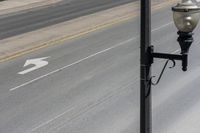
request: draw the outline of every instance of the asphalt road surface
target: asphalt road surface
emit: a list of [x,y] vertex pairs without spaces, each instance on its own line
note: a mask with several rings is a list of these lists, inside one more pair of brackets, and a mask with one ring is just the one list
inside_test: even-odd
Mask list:
[[[100,30],[64,43],[60,45],[49,47],[0,64],[0,132],[3,133],[104,133],[139,133],[139,50],[139,17],[120,24],[104,29]],[[199,112],[200,105],[199,88],[200,84],[199,80],[200,76],[200,65],[199,61],[200,57],[199,51],[200,49],[199,42],[200,26],[195,32],[195,42],[191,48],[188,72],[181,72],[180,61],[175,68],[166,70],[164,76],[159,85],[153,88],[153,133],[189,133],[199,133],[199,123],[200,119]],[[179,52],[179,47],[176,41],[176,29],[172,22],[170,9],[163,9],[152,15],[152,42],[155,47],[155,51],[164,52]],[[24,74],[17,74],[33,67],[34,65],[23,67],[25,62],[29,59],[41,58],[46,57],[39,66],[45,65],[44,67]],[[158,75],[162,68],[164,62],[160,60],[156,60],[153,66],[153,75]]]
[[56,4],[52,4],[51,6],[47,6],[42,8],[41,7],[33,9],[29,11],[14,13],[13,15],[10,14],[6,16],[7,15],[0,16],[0,39],[2,39],[27,32],[58,23],[78,17],[89,14],[99,11],[114,7],[120,5],[135,1],[136,0],[64,0]]

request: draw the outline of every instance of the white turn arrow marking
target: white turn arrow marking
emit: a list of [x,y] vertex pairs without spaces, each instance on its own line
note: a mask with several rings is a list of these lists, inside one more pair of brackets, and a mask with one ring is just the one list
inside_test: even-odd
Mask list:
[[48,61],[46,61],[44,60],[50,57],[44,57],[42,58],[30,59],[25,62],[24,67],[25,67],[32,64],[32,65],[36,65],[32,67],[23,71],[22,71],[17,74],[23,75],[38,69],[43,67],[47,65],[48,65]]

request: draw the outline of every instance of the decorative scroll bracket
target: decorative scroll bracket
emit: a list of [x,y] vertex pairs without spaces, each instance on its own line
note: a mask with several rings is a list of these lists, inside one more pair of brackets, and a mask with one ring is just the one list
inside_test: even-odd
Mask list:
[[167,65],[169,62],[170,61],[174,62],[173,63],[173,66],[172,66],[168,68],[172,68],[175,67],[176,63],[175,64],[175,60],[179,60],[182,61],[182,69],[183,71],[187,71],[188,59],[188,54],[187,52],[183,52],[182,50],[181,54],[174,54],[160,53],[156,53],[154,52],[154,48],[153,46],[149,46],[148,52],[149,54],[148,56],[150,57],[149,64],[151,65],[153,62],[154,58],[164,59],[168,59],[167,60],[159,76],[157,81],[156,82],[152,82],[152,79],[156,77],[154,76],[152,76],[149,82],[151,83],[149,84],[156,85],[160,82],[160,81],[165,70]]
[[177,65],[176,64],[175,60],[170,60],[170,59],[166,61],[164,66],[156,82],[154,82],[151,80],[157,76],[152,76],[150,80],[152,86],[153,84],[154,86],[158,84],[160,82],[160,78],[161,79],[164,72],[168,63],[170,62],[168,61],[172,61],[173,65],[168,68],[173,68]]

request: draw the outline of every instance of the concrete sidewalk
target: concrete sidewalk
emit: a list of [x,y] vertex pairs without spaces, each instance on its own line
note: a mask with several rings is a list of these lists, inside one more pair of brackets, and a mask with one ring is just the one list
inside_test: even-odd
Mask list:
[[9,14],[7,13],[12,13],[20,11],[29,9],[37,7],[44,6],[56,3],[61,1],[63,0],[6,0],[1,2],[0,3],[0,15]]

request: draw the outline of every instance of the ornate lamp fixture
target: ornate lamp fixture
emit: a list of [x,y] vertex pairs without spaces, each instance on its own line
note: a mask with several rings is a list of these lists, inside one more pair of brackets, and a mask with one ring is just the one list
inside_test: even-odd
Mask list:
[[158,84],[159,81],[166,67],[166,66],[170,59],[174,64],[172,67],[176,66],[175,65],[175,60],[179,60],[182,61],[182,69],[183,71],[187,71],[188,61],[188,55],[189,49],[191,45],[193,42],[193,31],[197,25],[199,21],[200,17],[200,7],[197,6],[195,2],[194,4],[191,0],[182,0],[182,3],[178,3],[176,6],[172,7],[173,15],[173,19],[176,26],[178,30],[177,34],[179,35],[178,39],[177,40],[179,43],[181,49],[181,53],[179,54],[158,53],[154,53],[153,48],[153,46],[149,46],[149,53],[151,64],[153,63],[153,59],[155,58],[159,58],[168,59],[168,60],[164,66],[164,67],[158,80],[156,83],[151,83],[154,85]]
[[[151,85],[153,84],[154,85],[158,84],[167,65],[170,60],[174,63],[172,67],[176,66],[175,65],[175,61],[178,60],[182,61],[182,69],[183,71],[187,71],[188,61],[188,55],[189,49],[193,41],[193,31],[197,25],[200,18],[200,8],[197,6],[198,5],[190,0],[182,0],[182,2],[177,4],[175,7],[172,7],[174,22],[178,30],[178,34],[179,36],[177,40],[179,43],[181,49],[181,53],[179,54],[158,53],[154,52],[154,49],[150,42],[151,38],[151,0],[141,0],[141,46],[140,75],[140,129],[140,133],[150,133],[153,131],[151,130],[152,124],[151,113],[152,109],[151,102]],[[151,66],[153,62],[154,58],[158,58],[167,59],[167,60],[159,77],[157,81],[158,82],[152,83],[151,69]]]

